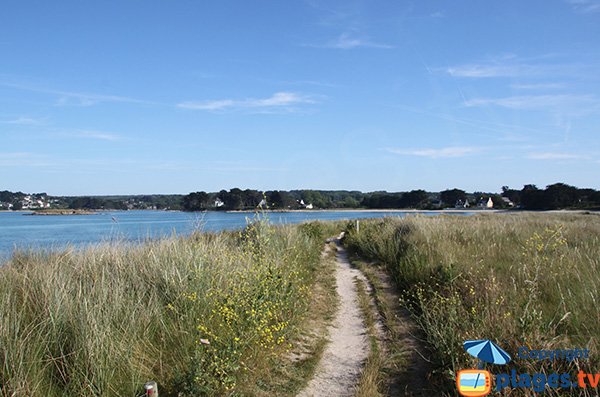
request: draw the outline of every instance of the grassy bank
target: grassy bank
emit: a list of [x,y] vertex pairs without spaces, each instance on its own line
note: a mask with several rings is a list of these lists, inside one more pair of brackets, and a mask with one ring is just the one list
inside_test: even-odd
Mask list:
[[[425,332],[437,369],[432,379],[440,381],[440,389],[451,395],[455,393],[454,379],[457,370],[477,367],[478,362],[462,350],[463,340],[488,338],[496,341],[514,356],[509,368],[522,373],[553,372],[567,372],[573,375],[581,368],[590,372],[598,372],[599,365],[597,339],[600,334],[600,319],[598,308],[600,296],[600,217],[596,215],[540,214],[490,214],[466,217],[435,217],[415,216],[402,219],[366,220],[360,222],[360,232],[352,224],[348,228],[345,243],[351,250],[365,258],[383,263],[403,292],[403,304],[410,309],[419,325]],[[521,345],[535,349],[549,349],[587,347],[591,350],[591,360],[568,361],[562,360],[541,362],[516,358],[516,351]],[[504,394],[529,395],[531,390],[506,388]],[[550,394],[567,394],[564,390],[548,390]],[[501,367],[490,367],[492,374]]]
[[290,350],[307,314],[319,265],[323,234],[322,225],[315,223],[289,227],[274,227],[262,222],[252,224],[242,232],[213,234],[198,233],[189,238],[173,238],[135,246],[100,246],[81,251],[68,251],[59,253],[19,252],[0,271],[0,396],[136,396],[142,394],[144,382],[158,380],[161,396],[199,395],[261,394],[261,388],[280,395],[291,394],[294,390],[279,390],[269,383],[269,373]]

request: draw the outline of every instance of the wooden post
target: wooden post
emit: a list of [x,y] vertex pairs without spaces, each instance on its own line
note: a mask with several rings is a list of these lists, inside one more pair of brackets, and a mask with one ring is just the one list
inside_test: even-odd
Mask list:
[[144,395],[147,397],[159,397],[157,383],[153,381],[149,381],[151,382],[147,382],[144,386],[146,394]]
[[359,220],[356,220],[356,230],[358,234],[360,230],[360,227]]

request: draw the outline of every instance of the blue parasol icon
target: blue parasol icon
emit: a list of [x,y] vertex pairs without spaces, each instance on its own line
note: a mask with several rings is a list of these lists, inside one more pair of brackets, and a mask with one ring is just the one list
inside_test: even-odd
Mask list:
[[493,342],[489,340],[471,340],[463,342],[464,349],[471,355],[484,362],[501,365],[507,364],[511,359],[510,355]]

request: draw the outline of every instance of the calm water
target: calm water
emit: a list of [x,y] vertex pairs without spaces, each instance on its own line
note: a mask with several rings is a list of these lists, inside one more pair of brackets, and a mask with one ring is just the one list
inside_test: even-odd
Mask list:
[[[197,229],[208,231],[230,230],[245,227],[247,218],[254,216],[250,213],[230,213],[218,212],[196,213],[153,211],[108,211],[90,215],[28,216],[23,213],[0,212],[0,263],[6,260],[15,248],[50,248],[57,249],[70,245],[80,246],[87,244],[117,240],[135,241],[172,235],[186,235]],[[309,220],[335,220],[368,218],[388,216],[404,216],[408,213],[395,212],[316,211],[316,212],[269,213],[269,219],[274,223],[298,223]]]

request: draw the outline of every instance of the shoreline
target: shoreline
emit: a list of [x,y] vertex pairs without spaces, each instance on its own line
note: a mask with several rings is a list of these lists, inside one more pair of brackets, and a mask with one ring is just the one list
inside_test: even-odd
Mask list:
[[341,212],[374,213],[465,213],[480,212],[485,213],[506,212],[510,210],[502,209],[471,209],[473,210],[465,209],[449,209],[431,210],[409,209],[352,209],[344,208],[342,209],[320,209],[310,210],[306,209],[274,210],[229,210],[223,212],[230,213],[253,213],[257,212],[278,213],[295,213],[293,212],[305,213]]
[[576,209],[546,210],[526,210],[504,209],[483,209],[479,208],[467,209],[454,209],[456,208],[430,210],[420,209],[370,209],[360,208],[356,209],[346,208],[333,208],[331,209],[288,209],[284,210],[268,209],[218,210],[191,211],[175,210],[135,209],[130,210],[108,209],[80,210],[62,210],[46,211],[24,210],[0,210],[0,214],[5,213],[18,213],[29,216],[58,216],[81,215],[95,215],[113,212],[140,212],[144,211],[163,212],[204,213],[210,212],[215,213],[228,213],[232,214],[241,213],[326,213],[330,212],[367,213],[383,213],[434,214],[455,214],[459,213],[480,214],[512,213],[517,214],[535,213],[578,214],[600,214],[600,210]]
[[58,216],[79,215],[96,215],[100,213],[93,210],[83,210],[65,209],[63,210],[51,210],[33,211],[28,213],[22,214],[28,216]]

